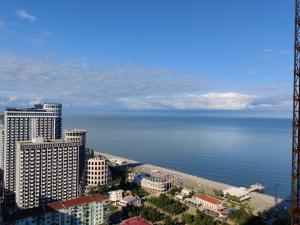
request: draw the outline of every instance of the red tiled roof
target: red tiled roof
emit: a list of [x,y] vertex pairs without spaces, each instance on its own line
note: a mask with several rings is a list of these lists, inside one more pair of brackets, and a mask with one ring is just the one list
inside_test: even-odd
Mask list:
[[41,215],[47,212],[54,211],[59,211],[60,209],[74,207],[74,206],[87,204],[91,202],[97,201],[101,201],[100,202],[105,200],[104,196],[100,194],[94,194],[96,195],[83,196],[76,199],[67,200],[65,201],[55,202],[48,204],[44,206],[27,209],[16,212],[11,215],[7,220],[5,224],[9,224],[13,222],[14,221],[20,220],[31,216],[36,216]]
[[138,217],[133,217],[129,219],[123,221],[120,225],[152,225],[152,224],[144,219],[145,218],[140,217],[136,216]]
[[207,195],[201,194],[200,193],[197,197],[202,200],[216,205],[221,203],[220,202],[218,199],[217,199]]
[[58,202],[51,203],[47,205],[50,208],[55,210],[59,210],[64,208],[68,208],[76,206],[81,205],[87,204],[94,201],[101,201],[105,200],[104,196],[100,194],[96,194],[94,195],[84,196],[74,199]]

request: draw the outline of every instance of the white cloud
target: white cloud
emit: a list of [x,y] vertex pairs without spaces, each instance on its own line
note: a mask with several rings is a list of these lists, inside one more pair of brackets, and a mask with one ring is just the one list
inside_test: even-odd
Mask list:
[[271,56],[273,52],[273,49],[269,48],[265,48],[264,50],[263,48],[263,57],[265,57],[266,58]]
[[0,29],[5,27],[5,22],[1,20],[0,21]]
[[35,98],[37,99],[32,99],[29,103],[29,105],[33,105],[42,103],[42,99],[40,98]]
[[212,93],[198,94],[189,94],[170,97],[149,98],[139,99],[140,100],[132,99],[123,99],[122,101],[125,106],[129,108],[140,109],[144,108],[145,105],[147,108],[158,109],[166,108],[171,109],[189,110],[193,109],[226,110],[239,110],[248,109],[252,107],[251,103],[258,97],[239,93],[228,92],[222,93],[210,92]]
[[17,16],[19,16],[21,19],[28,20],[31,22],[35,22],[37,19],[36,17],[28,13],[26,9],[21,9],[19,10],[18,10],[15,12]]
[[134,98],[159,95],[170,95],[196,91],[205,87],[205,85],[199,77],[194,75],[188,74],[178,71],[174,71],[159,67],[153,68],[148,68],[136,65],[113,66],[108,68],[95,68],[89,65],[86,61],[80,60],[68,61],[60,63],[44,58],[31,58],[19,57],[9,52],[0,50],[0,96],[17,96],[19,102],[29,102],[33,100],[40,99],[51,101],[59,101],[73,105],[88,105],[108,107],[112,108],[121,106],[120,99],[127,97]]
[[[129,65],[105,67],[94,67],[84,60],[77,60],[61,62],[56,62],[48,58],[43,58],[21,57],[0,49],[0,100],[1,104],[16,105],[30,105],[44,101],[49,101],[60,102],[71,107],[77,107],[86,106],[107,109],[179,109],[183,110],[196,109],[225,110],[245,110],[249,109],[253,110],[257,109],[280,110],[290,108],[290,96],[280,96],[278,92],[276,96],[270,96],[271,91],[275,95],[273,90],[255,91],[256,95],[238,92],[212,92],[210,86],[202,81],[199,75],[195,75],[159,67],[151,68],[134,65]],[[287,89],[280,86],[275,86],[276,90],[283,89]],[[261,97],[259,93],[266,95]]]
[[34,35],[31,41],[32,45],[39,46],[44,44],[48,41],[50,34],[51,33],[43,29],[38,29],[37,33]]
[[290,49],[286,49],[282,50],[278,53],[281,54],[291,54],[292,52],[292,50]]

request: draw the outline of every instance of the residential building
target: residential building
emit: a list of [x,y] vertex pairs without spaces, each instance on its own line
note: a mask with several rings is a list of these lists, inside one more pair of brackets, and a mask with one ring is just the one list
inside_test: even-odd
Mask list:
[[122,222],[120,225],[152,225],[152,224],[143,218],[139,216],[135,216],[137,217],[133,217],[123,221]]
[[90,225],[94,225],[107,224],[108,220],[109,212],[107,206],[106,200],[103,195],[99,194],[94,195],[85,196],[70,200],[63,201],[51,203],[44,206],[24,210],[17,212],[10,216],[4,224],[25,225],[45,225],[50,224],[71,225],[79,225],[83,224]]
[[215,198],[208,195],[202,194],[198,194],[200,195],[196,196],[196,199],[202,208],[205,209],[210,210],[215,212],[219,212],[224,210],[224,206],[223,206],[221,201],[220,200]]
[[3,203],[4,199],[4,174],[3,170],[4,152],[4,128],[3,121],[0,117],[0,206]]
[[14,207],[14,192],[16,189],[16,155],[15,153],[17,141],[23,141],[32,140],[38,137],[42,137],[46,139],[60,139],[62,131],[62,122],[61,118],[62,104],[39,104],[32,108],[7,108],[4,113],[4,147],[2,156],[3,158],[3,164],[5,189],[5,193],[8,206]]
[[171,177],[167,174],[163,174],[157,171],[154,171],[149,174],[145,173],[135,173],[134,175],[130,174],[128,178],[138,185],[140,186],[146,191],[153,194],[160,194],[166,192],[170,190],[172,186],[172,177]]
[[88,161],[87,170],[87,185],[90,187],[95,186],[104,185],[108,183],[108,173],[109,173],[108,169],[108,165],[105,158],[101,156],[97,156],[99,157],[89,159]]
[[125,191],[121,190],[114,190],[116,191],[112,191],[108,192],[109,196],[109,200],[112,202],[116,202],[122,199],[123,199],[123,192]]
[[72,141],[79,142],[81,143],[79,147],[79,187],[78,189],[80,193],[79,194],[83,192],[84,187],[86,184],[86,177],[85,172],[86,174],[85,153],[86,135],[87,131],[83,129],[74,129],[70,130],[64,130],[64,139],[67,141]]
[[190,197],[192,193],[191,190],[186,189],[182,189],[180,193],[176,194],[175,197],[181,200],[185,200],[183,199]]
[[141,206],[141,199],[132,195],[127,195],[129,196],[125,196],[117,202],[117,206],[118,205],[122,207],[133,206]]
[[23,141],[17,142],[16,151],[16,201],[19,208],[23,209],[37,207],[51,202],[76,198],[78,197],[79,169],[79,148],[82,142],[70,140],[46,140],[42,138],[37,138],[32,141]]

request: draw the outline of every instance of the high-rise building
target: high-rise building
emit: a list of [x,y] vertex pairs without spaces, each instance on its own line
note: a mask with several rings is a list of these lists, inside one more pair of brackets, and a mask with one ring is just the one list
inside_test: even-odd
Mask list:
[[85,172],[85,153],[86,135],[87,131],[82,129],[73,129],[71,130],[64,130],[64,139],[67,141],[77,141],[81,143],[80,147],[79,148],[79,172],[80,182],[79,180],[80,185],[80,189],[82,189],[85,184],[84,181],[86,180],[84,176]]
[[80,141],[72,140],[45,140],[42,138],[37,138],[32,141],[23,141],[17,142],[16,149],[16,201],[19,208],[22,209],[31,208],[41,206],[51,202],[72,199],[78,197],[79,171],[79,150],[81,143]]
[[108,165],[104,157],[100,156],[98,157],[89,159],[88,161],[87,170],[87,185],[91,187],[94,186],[98,186],[107,184],[108,180],[108,174],[109,170],[108,169]]
[[0,206],[3,203],[4,199],[4,175],[3,170],[4,152],[4,127],[2,118],[0,118]]
[[62,104],[39,104],[32,108],[27,108],[23,109],[17,108],[7,108],[4,113],[4,138],[3,161],[4,178],[6,199],[9,203],[13,203],[14,197],[14,193],[16,186],[15,180],[16,176],[16,154],[15,156],[16,142],[21,141],[32,140],[38,137],[42,137],[46,139],[60,139],[62,135],[62,123],[61,116]]

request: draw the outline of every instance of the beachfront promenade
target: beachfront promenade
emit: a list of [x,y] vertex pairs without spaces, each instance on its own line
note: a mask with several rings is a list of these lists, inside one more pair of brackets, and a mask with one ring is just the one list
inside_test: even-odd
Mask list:
[[[121,162],[128,164],[136,164],[135,169],[141,171],[149,172],[153,170],[157,170],[163,173],[167,173],[168,174],[176,177],[184,186],[192,189],[196,191],[200,190],[204,190],[209,193],[213,191],[213,189],[222,190],[222,191],[229,188],[234,186],[215,181],[196,176],[173,170],[153,165],[149,164],[145,164],[140,162],[128,159],[122,157],[116,156],[101,152],[95,152],[95,154],[100,154],[110,160],[112,159]],[[249,201],[249,205],[258,213],[259,212],[267,211],[270,209],[274,209],[274,207],[278,207],[280,204],[280,211],[284,210],[289,207],[289,202],[279,198],[272,196],[260,193],[255,192],[251,192],[250,195],[251,197]]]

